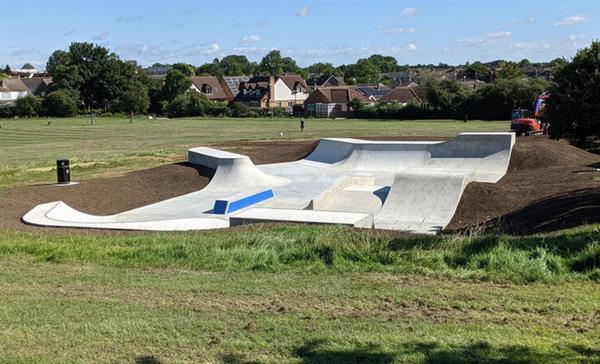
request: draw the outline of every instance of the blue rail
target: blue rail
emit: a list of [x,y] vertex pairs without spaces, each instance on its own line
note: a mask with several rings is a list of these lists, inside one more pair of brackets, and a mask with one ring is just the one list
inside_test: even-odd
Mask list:
[[216,200],[213,209],[213,214],[224,214],[231,213],[235,211],[255,204],[271,198],[274,196],[271,188],[263,191],[247,195],[238,194],[227,198]]

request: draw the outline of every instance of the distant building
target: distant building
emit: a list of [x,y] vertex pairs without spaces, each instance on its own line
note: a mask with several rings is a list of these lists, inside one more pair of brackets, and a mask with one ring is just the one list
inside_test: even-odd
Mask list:
[[390,92],[391,88],[382,84],[358,84],[353,86],[373,101],[377,101]]
[[390,72],[392,73],[387,73],[385,76],[391,81],[392,85],[402,86],[406,86],[412,83],[413,81],[413,77],[412,73],[408,72]]
[[247,76],[244,75],[240,76],[224,76],[221,82],[225,84],[224,88],[226,92],[231,95],[232,98],[234,98],[238,95],[239,91],[240,84],[246,82],[250,79],[250,76]]
[[14,103],[18,99],[26,96],[29,94],[29,90],[22,80],[17,78],[10,79],[0,80],[0,104],[7,104]]
[[382,97],[379,101],[382,102],[398,102],[404,105],[409,103],[414,102],[421,104],[425,101],[425,97],[422,88],[418,87],[399,86],[392,89],[389,93]]
[[146,69],[143,70],[144,73],[148,78],[157,80],[163,82],[165,81],[168,70],[169,72],[170,66],[161,66],[159,67],[150,67]]
[[552,70],[548,68],[531,68],[524,71],[525,75],[530,78],[540,78],[544,79],[548,81],[552,79]]
[[28,89],[30,94],[37,96],[45,97],[48,92],[48,87],[52,81],[52,77],[33,77],[29,78],[24,78],[20,80],[25,84]]
[[357,99],[365,103],[372,103],[372,100],[353,86],[339,86],[335,87],[327,87],[317,88],[306,100],[304,104],[305,108],[305,115],[319,117],[346,117],[351,116],[352,111],[347,104],[351,101]]
[[313,88],[322,87],[326,87],[343,86],[345,85],[343,77],[328,74],[323,75],[312,75],[308,78],[307,83],[310,87],[315,87]]
[[226,92],[223,86],[215,76],[204,76],[202,77],[189,77],[192,83],[190,87],[191,90],[202,94],[210,100],[217,101],[230,101],[233,97]]
[[299,75],[283,75],[279,76],[253,76],[248,81],[239,83],[239,92],[234,100],[239,102],[243,102],[252,107],[266,108],[277,107],[284,107],[288,113],[292,113],[295,106],[302,106],[308,95],[308,87],[304,79]]

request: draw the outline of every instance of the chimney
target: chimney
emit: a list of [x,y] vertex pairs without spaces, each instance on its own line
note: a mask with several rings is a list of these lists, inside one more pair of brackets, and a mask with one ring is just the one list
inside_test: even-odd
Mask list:
[[275,96],[275,77],[272,75],[270,75],[269,78],[269,107],[272,107],[276,105]]

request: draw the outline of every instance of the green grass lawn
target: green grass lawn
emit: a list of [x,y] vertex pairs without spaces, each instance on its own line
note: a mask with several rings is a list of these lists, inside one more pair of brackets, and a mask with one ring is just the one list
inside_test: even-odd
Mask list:
[[226,231],[173,234],[137,234],[129,236],[55,235],[12,233],[0,235],[0,357],[7,362],[212,362],[245,363],[268,362],[321,363],[371,362],[464,363],[572,363],[600,361],[600,292],[599,225],[546,236],[515,238],[503,236],[459,237],[406,237],[339,227],[293,226],[247,226]]
[[467,123],[451,120],[384,121],[372,120],[337,120],[307,119],[305,133],[299,133],[299,119],[207,118],[157,119],[137,118],[132,124],[126,118],[98,118],[97,124],[91,126],[85,117],[62,119],[38,118],[1,120],[0,137],[0,188],[17,184],[54,180],[52,169],[57,158],[70,158],[79,179],[99,176],[106,171],[113,173],[145,168],[183,159],[189,147],[239,140],[290,139],[317,139],[321,137],[381,136],[400,135],[452,136],[464,131],[505,131],[508,127],[507,121],[471,121]]

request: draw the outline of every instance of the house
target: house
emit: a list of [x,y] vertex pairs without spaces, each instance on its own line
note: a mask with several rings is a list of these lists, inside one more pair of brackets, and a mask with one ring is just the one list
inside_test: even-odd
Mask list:
[[378,100],[381,102],[397,102],[404,105],[413,102],[419,103],[423,103],[425,98],[423,90],[421,88],[417,87],[398,86],[390,90],[390,92]]
[[390,80],[393,85],[402,86],[406,86],[412,83],[413,81],[413,77],[412,73],[408,72],[390,72],[392,73],[387,73],[385,76]]
[[328,74],[315,74],[310,76],[307,82],[309,86],[316,88],[319,87],[324,87],[343,86],[345,85],[343,77],[340,76],[336,76]]
[[362,93],[368,97],[373,101],[377,101],[390,92],[391,88],[380,83],[381,84],[358,84],[354,86]]
[[45,97],[48,92],[48,87],[52,81],[52,77],[34,77],[30,78],[26,78],[20,79],[25,85],[28,89],[30,94],[37,96]]
[[167,73],[170,68],[170,66],[153,66],[143,70],[144,73],[148,78],[157,80],[163,82],[165,81]]
[[18,78],[11,79],[0,80],[0,104],[7,104],[14,103],[18,99],[26,96],[29,94],[29,90],[22,80]]
[[235,98],[239,92],[239,87],[241,83],[246,82],[251,78],[248,76],[243,75],[241,76],[224,76],[222,80],[222,84],[224,84],[224,88],[226,93],[230,94],[232,98]]
[[216,101],[230,101],[233,97],[227,93],[218,79],[214,76],[203,76],[201,77],[190,77],[191,83],[190,90],[200,93],[207,97],[209,100]]
[[308,95],[308,88],[304,79],[298,75],[283,75],[279,76],[253,76],[248,81],[239,83],[239,92],[234,100],[240,102],[245,103],[252,107],[268,108],[275,107],[284,107],[288,113],[292,113],[295,106],[302,106]]
[[348,107],[348,103],[353,100],[357,99],[365,103],[372,103],[372,100],[353,86],[338,86],[334,87],[326,87],[318,88],[308,97],[304,103],[306,116],[325,117],[346,117],[351,115],[352,110]]

